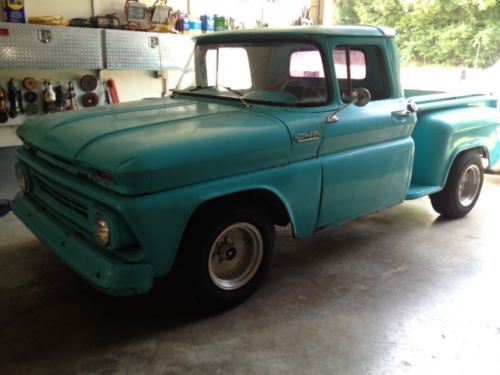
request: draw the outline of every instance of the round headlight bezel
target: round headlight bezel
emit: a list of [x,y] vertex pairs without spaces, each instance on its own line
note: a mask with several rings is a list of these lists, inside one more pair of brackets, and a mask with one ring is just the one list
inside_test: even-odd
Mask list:
[[97,212],[94,217],[94,231],[95,237],[97,241],[101,246],[106,247],[110,246],[111,240],[111,231],[109,223],[103,215]]
[[17,182],[21,190],[25,194],[29,192],[29,180],[27,174],[24,169],[21,166],[17,165],[15,169]]

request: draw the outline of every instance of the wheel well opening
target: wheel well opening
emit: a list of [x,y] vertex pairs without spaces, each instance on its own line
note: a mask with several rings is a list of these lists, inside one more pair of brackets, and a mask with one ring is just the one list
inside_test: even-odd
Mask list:
[[210,200],[203,203],[196,209],[192,216],[192,219],[200,216],[205,212],[213,210],[229,209],[237,207],[257,207],[265,211],[269,216],[274,224],[280,226],[287,226],[290,222],[290,218],[287,209],[281,200],[274,193],[264,190],[251,190],[232,194]]
[[482,163],[483,169],[487,169],[489,165],[489,155],[487,151],[484,147],[479,146],[477,147],[461,151],[456,157],[455,160],[461,155],[466,153],[469,152],[473,152],[473,151],[477,152],[482,160]]

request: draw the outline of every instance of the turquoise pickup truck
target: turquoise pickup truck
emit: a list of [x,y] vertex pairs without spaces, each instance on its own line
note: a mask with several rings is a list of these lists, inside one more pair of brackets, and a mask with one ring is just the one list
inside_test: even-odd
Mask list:
[[14,212],[36,236],[88,282],[108,294],[125,295],[144,293],[151,289],[155,280],[175,268],[190,291],[204,302],[222,306],[235,305],[252,295],[270,267],[276,226],[291,226],[294,237],[304,238],[327,226],[336,226],[411,199],[429,196],[434,209],[446,218],[458,218],[470,213],[481,192],[484,168],[495,168],[500,161],[500,116],[494,96],[478,94],[424,94],[407,98],[400,84],[398,53],[393,30],[371,26],[339,26],[331,28],[298,28],[214,33],[196,38],[193,54],[172,96],[47,116],[24,123],[17,132],[23,143],[17,154],[16,172],[21,190],[13,203]]

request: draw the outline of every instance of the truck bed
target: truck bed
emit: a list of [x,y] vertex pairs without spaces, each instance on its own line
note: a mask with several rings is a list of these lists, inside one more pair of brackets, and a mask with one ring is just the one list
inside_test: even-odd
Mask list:
[[405,97],[414,101],[417,105],[420,111],[440,109],[471,105],[477,105],[498,108],[499,103],[497,98],[491,94],[487,94],[479,92],[473,92],[469,91],[461,92],[441,92],[414,90],[405,90]]
[[[438,139],[447,139],[439,136],[441,127],[446,127],[446,123],[454,128],[456,132],[465,131],[474,127],[475,121],[470,119],[477,119],[478,123],[489,123],[492,128],[498,121],[498,115],[496,111],[498,107],[498,99],[492,95],[476,92],[452,92],[448,93],[416,90],[405,90],[405,96],[414,101],[417,106],[418,121],[412,135],[416,144],[416,151],[414,169],[414,175],[406,199],[410,200],[433,194],[441,190],[446,179],[443,177],[425,181],[421,176],[429,176],[435,165],[436,160],[430,160],[428,156],[441,150],[451,149],[451,145],[442,145]],[[495,152],[489,155],[489,162],[488,169],[497,169],[500,163],[499,147],[495,147]],[[442,155],[443,160],[451,155]],[[447,170],[451,166],[441,166]]]

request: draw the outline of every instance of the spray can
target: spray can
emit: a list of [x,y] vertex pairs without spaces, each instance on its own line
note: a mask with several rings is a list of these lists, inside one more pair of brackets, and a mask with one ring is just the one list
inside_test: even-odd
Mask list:
[[215,31],[222,31],[227,30],[227,26],[225,17],[223,16],[219,16],[215,15],[214,20],[214,25]]
[[25,9],[24,4],[24,0],[5,0],[5,8],[4,6],[5,19],[7,22],[18,23],[26,23]]

